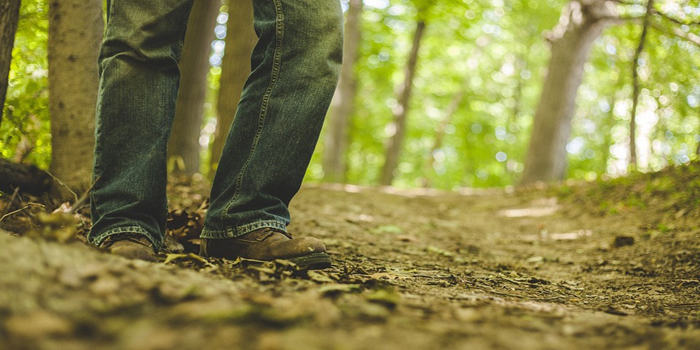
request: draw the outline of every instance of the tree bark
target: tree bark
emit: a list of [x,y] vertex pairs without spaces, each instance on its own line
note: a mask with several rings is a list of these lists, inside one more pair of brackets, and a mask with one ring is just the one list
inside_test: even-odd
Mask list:
[[551,181],[563,179],[566,173],[567,163],[566,145],[571,131],[571,121],[573,117],[576,97],[582,79],[584,66],[593,43],[608,23],[617,16],[612,1],[602,0],[581,0],[569,2],[565,7],[558,24],[550,34],[551,56],[538,107],[534,119],[533,129],[521,185],[538,181]]
[[[219,97],[217,102],[218,118],[213,143],[211,147],[211,158],[210,165],[212,170],[216,170],[230,127],[233,122],[244,84],[251,71],[251,64],[250,60],[253,48],[258,40],[253,27],[253,9],[251,0],[228,0],[229,15],[227,26],[227,35],[225,39],[226,44],[222,64],[222,73],[220,79]],[[213,175],[215,171],[209,173]]]
[[349,7],[346,14],[343,61],[339,82],[331,105],[331,109],[325,134],[323,160],[324,180],[331,182],[345,182],[346,178],[347,164],[346,154],[349,142],[349,130],[351,118],[355,110],[354,105],[357,88],[357,81],[355,73],[355,67],[358,59],[361,37],[360,24],[362,9],[362,0],[349,0]]
[[69,0],[49,0],[49,33],[48,48],[49,70],[49,109],[51,117],[52,153],[50,169],[53,174],[75,192],[85,191],[90,187],[94,144],[94,131],[95,109],[98,87],[98,73],[97,58],[103,32],[102,1]]
[[8,80],[16,31],[18,23],[21,0],[3,0],[0,4],[0,123],[1,125],[4,108],[4,104],[8,86]]
[[392,109],[394,119],[393,123],[395,130],[394,134],[390,138],[387,145],[385,153],[385,162],[381,172],[380,185],[390,186],[394,178],[394,173],[399,163],[400,153],[405,135],[406,123],[413,82],[415,76],[418,57],[422,38],[425,31],[426,25],[425,21],[419,19],[414,35],[412,47],[406,64],[404,82],[397,88],[398,102],[396,107]]
[[221,2],[212,0],[195,0],[187,27],[183,51],[179,65],[181,73],[180,85],[172,131],[168,147],[168,154],[169,164],[174,164],[173,171],[181,175],[193,175],[199,171],[201,146],[199,140],[204,111],[204,105],[208,88],[207,83],[207,76],[210,68],[209,59],[211,52],[211,44],[214,39],[214,29]]

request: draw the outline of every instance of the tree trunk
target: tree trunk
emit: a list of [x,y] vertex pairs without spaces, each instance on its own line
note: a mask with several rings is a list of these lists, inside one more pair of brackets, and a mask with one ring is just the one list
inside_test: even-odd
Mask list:
[[208,89],[207,76],[210,68],[209,59],[211,52],[211,44],[214,39],[214,29],[221,2],[212,0],[195,0],[188,23],[183,52],[179,65],[181,73],[180,88],[177,100],[172,132],[169,142],[168,149],[169,164],[174,164],[173,171],[178,174],[185,175],[193,175],[199,171],[201,147],[199,141],[203,117],[206,94]]
[[467,80],[461,90],[453,96],[444,115],[437,128],[433,145],[426,161],[424,169],[424,176],[422,182],[422,186],[425,188],[431,188],[431,183],[428,174],[434,167],[436,152],[442,148],[447,126],[451,124],[455,113],[457,112],[468,88],[468,80]]
[[28,165],[19,163],[15,163],[0,157],[0,192],[7,194],[12,194],[16,189],[20,192],[24,192],[38,196],[48,191],[52,184],[52,179],[49,174],[33,165]]
[[[699,158],[700,156],[700,141],[697,142],[696,150],[696,154]],[[698,112],[699,116],[698,114],[698,119],[700,119],[700,109],[699,107],[697,111]]]
[[18,23],[21,0],[3,0],[0,4],[0,122],[1,124],[4,108],[4,104],[7,91],[10,66],[12,58],[12,52]]
[[381,172],[380,185],[390,186],[394,178],[394,173],[398,165],[400,153],[405,135],[406,121],[414,77],[415,77],[418,55],[422,38],[425,30],[426,25],[425,21],[419,20],[417,25],[413,40],[412,48],[408,58],[405,70],[404,83],[397,88],[398,104],[392,111],[394,118],[394,133],[390,138],[387,145],[385,153],[385,162]]
[[632,68],[633,94],[632,106],[629,130],[630,134],[629,142],[630,144],[630,156],[628,169],[629,168],[633,170],[637,168],[636,135],[636,119],[640,90],[641,88],[639,82],[638,69],[640,56],[643,51],[648,30],[651,13],[653,8],[654,0],[648,0],[645,17],[644,15],[643,27],[638,46],[634,55]]
[[[219,96],[217,104],[218,118],[211,151],[211,158],[210,165],[212,170],[216,171],[229,130],[234,118],[245,81],[252,70],[250,60],[253,48],[258,40],[253,27],[253,9],[251,0],[228,0],[229,15],[227,26],[227,35],[225,39],[226,44],[222,64],[222,74],[220,80]],[[212,177],[215,172],[211,171]]]
[[[519,68],[515,72],[516,81],[515,92],[513,98],[513,107],[506,126],[506,131],[508,132],[513,131],[516,138],[515,140],[517,143],[517,139],[522,134],[513,129],[517,124],[522,112],[523,98],[523,91],[526,85],[525,81],[521,76],[522,72],[527,68],[527,61],[524,53],[522,53],[516,57],[514,65]],[[511,165],[511,161],[506,161],[502,163],[506,169],[506,173],[512,173],[517,170]],[[516,157],[511,157],[512,159]]]
[[603,174],[607,172],[609,159],[611,159],[610,148],[612,145],[613,136],[612,130],[616,122],[615,117],[615,106],[617,103],[617,92],[613,92],[610,103],[610,109],[607,115],[603,120],[602,125],[598,125],[598,129],[604,135],[603,142],[601,146],[600,151],[603,156],[602,168],[598,169],[599,173]]
[[357,88],[357,81],[355,73],[355,66],[358,59],[360,40],[361,42],[360,22],[362,10],[362,0],[349,0],[349,7],[346,14],[343,61],[339,83],[334,96],[325,134],[323,160],[324,180],[331,182],[345,182],[346,178],[347,162],[346,153],[349,142],[348,131],[352,114],[354,113],[354,105]]
[[566,173],[567,161],[566,145],[571,132],[571,121],[573,116],[577,91],[581,83],[584,65],[594,40],[599,36],[609,20],[616,17],[615,9],[611,1],[601,0],[581,0],[569,2],[564,8],[559,23],[550,34],[549,39],[551,43],[551,56],[538,107],[534,119],[533,129],[521,185],[538,181],[551,181],[563,179]]
[[97,58],[103,32],[102,1],[69,0],[49,0],[49,33],[48,48],[49,70],[49,109],[51,117],[52,151],[50,171],[72,190],[79,193],[90,188],[94,142],[95,109],[98,87],[98,73]]

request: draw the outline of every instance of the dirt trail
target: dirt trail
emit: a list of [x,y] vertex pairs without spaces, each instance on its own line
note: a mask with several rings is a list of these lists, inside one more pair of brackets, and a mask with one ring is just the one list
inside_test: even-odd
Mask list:
[[130,261],[102,253],[78,243],[64,244],[0,234],[0,349],[226,349],[607,349],[700,349],[700,228],[690,221],[670,228],[659,226],[651,211],[601,215],[569,203],[561,203],[541,191],[514,194],[496,190],[465,194],[435,192],[364,189],[351,186],[306,186],[292,204],[292,233],[324,239],[335,262],[332,269],[304,274],[295,273],[283,263],[243,267],[247,263],[179,258],[167,264]]

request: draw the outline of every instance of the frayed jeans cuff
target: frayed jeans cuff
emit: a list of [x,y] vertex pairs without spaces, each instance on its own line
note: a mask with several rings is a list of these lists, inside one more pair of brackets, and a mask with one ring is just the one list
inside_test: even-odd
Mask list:
[[93,238],[88,240],[90,244],[99,247],[102,242],[107,238],[111,236],[125,233],[140,234],[145,236],[153,245],[156,252],[160,251],[162,244],[162,240],[156,239],[153,235],[143,228],[139,226],[124,226],[110,229],[103,232]]
[[220,239],[235,238],[262,228],[270,228],[280,230],[286,233],[286,225],[285,223],[273,220],[265,220],[263,221],[259,221],[252,223],[235,227],[228,227],[224,230],[210,230],[205,227],[200,236],[202,239]]

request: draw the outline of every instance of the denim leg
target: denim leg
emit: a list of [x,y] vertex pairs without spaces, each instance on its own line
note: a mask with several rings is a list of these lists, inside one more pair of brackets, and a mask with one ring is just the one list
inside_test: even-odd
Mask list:
[[246,83],[215,177],[211,194],[211,203],[201,238],[216,239],[236,237],[263,227],[269,227],[285,230],[290,221],[288,206],[291,199],[298,191],[314,149],[337,82],[342,58],[342,13],[339,0],[253,0],[255,20],[254,24],[259,40],[252,54],[252,71]]
[[96,141],[93,178],[95,182],[91,197],[91,209],[93,226],[87,238],[91,244],[98,245],[108,236],[124,232],[139,233],[147,236],[158,250],[164,238],[167,207],[166,192],[166,148],[173,117],[179,82],[178,64],[192,0],[112,0],[107,2],[108,20],[99,58],[100,82],[97,106]]

